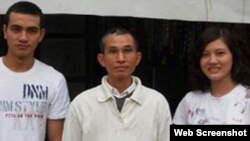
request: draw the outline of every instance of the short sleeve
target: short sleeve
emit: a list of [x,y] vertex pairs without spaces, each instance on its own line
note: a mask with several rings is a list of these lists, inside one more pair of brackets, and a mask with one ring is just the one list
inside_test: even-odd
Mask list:
[[54,80],[53,97],[50,103],[49,108],[48,118],[51,119],[61,119],[65,118],[67,110],[68,110],[69,105],[70,101],[68,89],[65,77],[60,73],[56,76],[59,77],[52,80]]

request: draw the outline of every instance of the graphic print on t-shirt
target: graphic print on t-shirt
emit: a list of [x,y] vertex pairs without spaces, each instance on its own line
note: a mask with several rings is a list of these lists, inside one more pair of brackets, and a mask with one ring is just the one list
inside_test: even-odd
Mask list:
[[4,98],[6,99],[0,99],[0,111],[2,118],[5,118],[5,121],[11,123],[9,126],[14,130],[34,130],[40,127],[36,125],[43,125],[46,120],[47,114],[46,112],[48,108],[48,101],[49,87],[47,86],[36,84],[23,84],[21,93],[19,94],[23,94],[20,97],[13,99]]

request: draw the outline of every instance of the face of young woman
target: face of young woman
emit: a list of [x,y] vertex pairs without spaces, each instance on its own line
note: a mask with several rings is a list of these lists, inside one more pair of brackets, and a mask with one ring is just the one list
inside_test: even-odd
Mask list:
[[221,38],[209,43],[205,48],[201,58],[200,61],[200,65],[201,69],[211,82],[228,80],[231,81],[232,81],[231,72],[231,70],[233,62],[233,57],[231,52],[228,47],[223,40]]

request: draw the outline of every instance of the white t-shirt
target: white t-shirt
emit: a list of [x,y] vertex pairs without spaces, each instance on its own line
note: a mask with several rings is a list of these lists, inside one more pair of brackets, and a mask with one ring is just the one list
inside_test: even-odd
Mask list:
[[239,84],[232,90],[227,94],[221,97],[216,97],[212,96],[210,92],[204,93],[200,91],[196,91],[190,92],[185,96],[179,104],[176,110],[173,120],[173,124],[250,124],[250,90]]
[[45,137],[46,127],[46,123],[47,119],[61,119],[65,118],[65,114],[67,110],[69,103],[69,99],[68,90],[64,76],[53,68],[37,60],[35,60],[33,67],[29,70],[25,72],[20,73],[14,72],[10,70],[3,64],[2,57],[0,57],[0,141],[44,141]]

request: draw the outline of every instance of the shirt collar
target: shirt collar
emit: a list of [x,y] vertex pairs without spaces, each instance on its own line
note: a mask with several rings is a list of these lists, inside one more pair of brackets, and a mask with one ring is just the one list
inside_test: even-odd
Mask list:
[[134,91],[136,87],[136,83],[134,78],[132,76],[132,83],[127,89],[120,93],[118,90],[110,85],[107,80],[107,76],[105,76],[104,79],[104,85],[106,85],[110,93],[114,96],[118,98],[122,98],[126,96]]
[[[141,105],[145,100],[145,95],[143,93],[145,92],[143,92],[145,88],[143,87],[139,78],[135,76],[132,76],[133,82],[135,82],[136,86],[135,84],[135,90],[134,88],[133,94],[130,98],[137,103]],[[107,76],[104,76],[102,79],[102,85],[100,87],[100,95],[98,95],[98,101],[100,102],[104,102],[108,100],[113,98],[111,88],[113,87],[107,87],[109,86],[104,83],[108,82],[105,80],[107,80]]]

